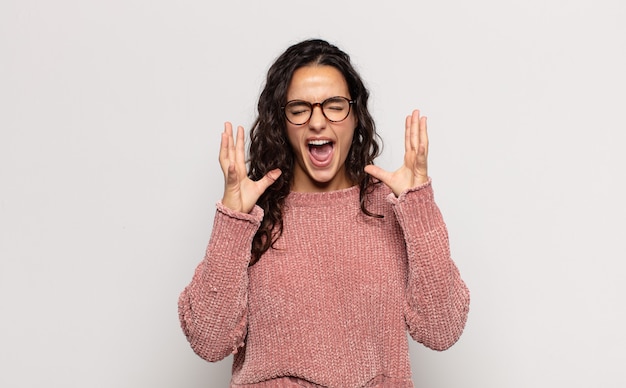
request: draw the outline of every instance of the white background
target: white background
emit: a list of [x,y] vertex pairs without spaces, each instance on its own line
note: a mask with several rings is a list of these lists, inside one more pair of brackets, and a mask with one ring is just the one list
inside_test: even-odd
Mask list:
[[211,229],[215,202],[221,198],[222,178],[216,156],[224,120],[249,127],[268,66],[288,45],[309,37],[324,37],[347,51],[372,91],[371,108],[386,146],[378,164],[394,170],[402,160],[404,116],[416,107],[429,117],[430,168],[438,203],[449,227],[453,256],[473,294],[466,332],[455,346],[442,354],[411,343],[414,381],[418,387],[625,387],[625,228],[624,180],[626,123],[626,1],[615,0],[358,1],[294,1],[2,0],[0,8],[0,387],[97,387],[114,388],[227,387],[231,358],[210,365],[192,353],[178,325],[177,298],[203,254]]

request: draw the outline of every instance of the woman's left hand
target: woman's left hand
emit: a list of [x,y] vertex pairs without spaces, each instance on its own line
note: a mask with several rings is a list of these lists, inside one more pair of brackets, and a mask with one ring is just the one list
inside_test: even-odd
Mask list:
[[419,110],[414,110],[411,115],[406,117],[405,126],[405,153],[403,165],[397,170],[393,172],[389,172],[375,165],[369,165],[365,167],[365,172],[387,185],[393,192],[397,196],[409,189],[428,182],[427,164],[428,148],[428,142],[426,116],[420,116]]

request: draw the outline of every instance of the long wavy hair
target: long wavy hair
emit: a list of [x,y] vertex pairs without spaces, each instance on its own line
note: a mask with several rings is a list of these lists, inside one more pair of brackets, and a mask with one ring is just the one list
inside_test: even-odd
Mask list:
[[294,72],[299,68],[306,66],[332,66],[341,72],[347,83],[351,98],[355,101],[352,110],[358,120],[350,150],[345,163],[348,177],[352,183],[360,185],[360,204],[362,212],[369,216],[382,217],[366,210],[366,196],[378,182],[364,172],[364,167],[372,163],[379,154],[382,142],[375,129],[375,123],[367,107],[369,93],[361,78],[351,63],[349,55],[326,41],[312,38],[293,45],[277,58],[268,71],[266,82],[258,100],[258,115],[250,130],[249,165],[249,177],[253,180],[261,179],[269,170],[281,168],[282,174],[261,196],[256,204],[264,210],[264,218],[253,240],[251,265],[257,262],[265,251],[271,248],[283,232],[283,206],[292,184],[295,156],[286,136],[286,120],[281,108],[286,103],[287,93]]

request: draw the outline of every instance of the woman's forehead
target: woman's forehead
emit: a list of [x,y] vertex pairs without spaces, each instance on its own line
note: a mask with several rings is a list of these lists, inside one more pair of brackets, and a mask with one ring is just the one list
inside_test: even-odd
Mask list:
[[324,65],[322,66],[307,66],[299,68],[293,74],[287,93],[287,99],[290,100],[298,99],[313,102],[320,102],[328,97],[339,96],[350,97],[347,83],[342,73],[337,68],[330,66]]

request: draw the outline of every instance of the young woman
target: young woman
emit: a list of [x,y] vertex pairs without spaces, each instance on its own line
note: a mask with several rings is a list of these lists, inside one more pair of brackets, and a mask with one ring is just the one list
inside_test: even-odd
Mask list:
[[404,164],[392,173],[372,164],[379,151],[374,122],[367,108],[368,92],[345,52],[323,40],[307,40],[289,47],[270,68],[258,105],[258,116],[250,132],[249,171],[246,167],[243,127],[234,132],[230,123],[224,124],[219,159],[225,180],[224,196],[217,206],[214,224],[205,257],[179,298],[179,314],[182,328],[196,354],[209,361],[219,361],[234,352],[231,387],[337,387],[412,387],[406,331],[412,338],[435,350],[445,350],[456,342],[464,329],[469,307],[469,292],[450,256],[446,226],[435,202],[427,168],[428,142],[425,118],[416,110],[406,118]]

